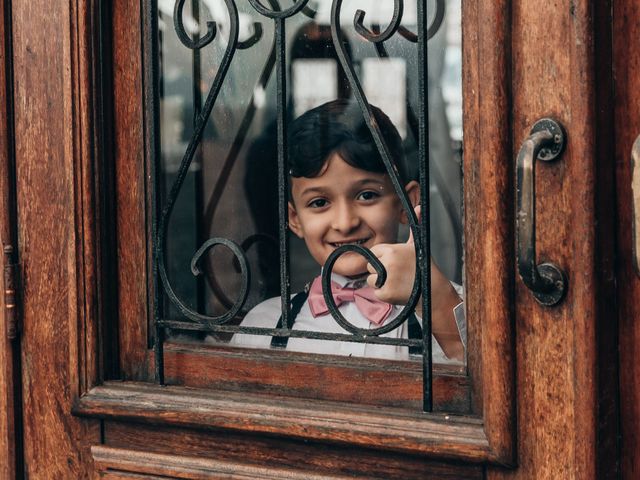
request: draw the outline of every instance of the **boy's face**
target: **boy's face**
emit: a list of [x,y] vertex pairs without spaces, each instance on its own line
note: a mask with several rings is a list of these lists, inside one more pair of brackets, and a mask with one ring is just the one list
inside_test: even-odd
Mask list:
[[[396,243],[399,223],[406,223],[406,216],[403,212],[400,201],[394,190],[388,175],[366,171],[351,166],[342,159],[339,154],[334,153],[325,164],[319,176],[313,178],[299,177],[291,178],[292,202],[289,202],[289,227],[296,235],[304,240],[310,253],[319,264],[324,265],[327,258],[337,247],[348,243],[361,245],[369,248],[380,243]],[[367,260],[357,253],[349,252],[340,256],[334,266],[333,271],[344,276],[353,277],[367,273]],[[412,181],[406,187],[411,202],[415,205],[419,196],[418,182]]]

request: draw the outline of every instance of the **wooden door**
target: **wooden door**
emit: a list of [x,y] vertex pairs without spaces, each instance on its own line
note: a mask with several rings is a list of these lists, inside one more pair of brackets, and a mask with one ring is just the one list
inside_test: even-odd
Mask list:
[[[469,333],[469,371],[440,370],[434,377],[434,402],[441,412],[429,414],[420,411],[422,367],[371,362],[340,363],[302,355],[248,353],[226,348],[194,348],[168,343],[163,353],[168,387],[156,384],[153,339],[153,191],[149,189],[150,153],[154,144],[153,114],[146,108],[153,99],[153,70],[145,67],[154,33],[148,12],[157,2],[77,1],[61,4],[37,0],[14,3],[11,12],[17,201],[18,253],[25,274],[21,295],[24,327],[21,342],[25,471],[29,478],[226,478],[568,478],[615,478],[617,473],[616,328],[609,319],[614,294],[612,201],[614,197],[611,107],[611,3],[592,0],[551,2],[494,0],[463,1],[465,144],[464,156],[466,300]],[[567,295],[559,305],[547,308],[536,301],[517,273],[515,222],[515,160],[535,121],[547,117],[558,119],[567,131],[567,147],[558,162],[536,166],[536,253],[538,260],[556,263],[568,276]],[[373,405],[359,405],[352,400],[361,394],[373,395]],[[349,378],[349,388],[333,388]]]

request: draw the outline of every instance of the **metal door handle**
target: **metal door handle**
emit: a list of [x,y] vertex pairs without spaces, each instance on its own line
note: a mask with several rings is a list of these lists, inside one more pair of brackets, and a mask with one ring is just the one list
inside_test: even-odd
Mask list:
[[640,135],[633,144],[631,157],[632,161],[631,167],[632,173],[631,181],[633,205],[633,230],[633,261],[636,272],[640,277]]
[[517,210],[516,224],[517,256],[518,271],[523,281],[532,292],[537,301],[543,305],[550,306],[558,304],[564,297],[567,287],[567,279],[565,274],[559,267],[552,263],[537,264],[535,241],[536,224],[535,219],[535,160],[550,161],[557,159],[564,149],[566,135],[562,126],[557,122],[551,119],[542,119],[535,124],[531,130],[530,135],[523,143],[517,158],[517,179],[516,188]]

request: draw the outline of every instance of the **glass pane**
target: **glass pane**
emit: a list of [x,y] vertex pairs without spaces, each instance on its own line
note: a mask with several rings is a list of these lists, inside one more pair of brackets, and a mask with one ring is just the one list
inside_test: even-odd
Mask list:
[[[275,29],[273,21],[257,12],[248,0],[232,2],[238,8],[238,43],[209,117],[198,120],[206,112],[207,98],[221,71],[235,17],[223,0],[186,1],[180,18],[186,36],[196,43],[205,39],[211,21],[216,24],[215,39],[201,49],[185,47],[174,25],[174,1],[158,1],[160,122],[161,147],[157,183],[160,210],[173,201],[171,191],[182,170],[190,142],[197,145],[166,221],[161,317],[170,321],[195,323],[194,328],[173,324],[168,333],[175,339],[270,348],[274,333],[242,334],[215,326],[276,328],[280,314],[281,272],[278,202],[278,140]],[[419,114],[422,103],[428,103],[429,157],[429,207],[433,318],[433,362],[456,363],[463,357],[464,317],[452,308],[462,301],[462,250],[461,191],[462,121],[460,0],[427,1],[431,37],[428,43],[428,97],[420,93],[418,46],[412,38],[418,30],[416,2],[405,3],[400,30],[385,41],[374,45],[355,30],[354,21],[358,8],[367,12],[362,25],[374,33],[384,31],[394,15],[394,1],[345,0],[342,5],[341,28],[346,54],[368,103],[380,109],[373,112],[378,124],[386,125],[378,116],[381,111],[398,133],[385,131],[383,141],[391,145],[398,134],[398,148],[390,151],[404,187],[419,182]],[[318,151],[325,151],[315,172],[290,172],[289,217],[290,290],[293,295],[309,290],[316,295],[322,265],[328,256],[317,249],[355,243],[371,249],[380,243],[398,247],[410,241],[406,217],[375,140],[371,134],[335,46],[331,28],[332,0],[310,2],[306,9],[286,19],[286,95],[284,103],[289,135],[303,124],[298,118],[313,110],[333,126],[339,116],[344,124],[353,126],[354,142],[364,144],[365,154],[345,141],[331,147],[328,140],[318,140]],[[285,348],[292,350],[398,359],[414,358],[406,344],[377,345],[374,338],[354,343],[345,339],[290,338]],[[357,328],[381,328],[402,311],[403,304],[384,306],[367,291],[362,299],[354,300],[360,293],[342,293],[340,311]],[[206,249],[194,267],[196,252],[211,238],[229,239],[245,253],[249,275],[247,299],[234,317],[220,322],[184,315],[185,308],[203,317],[220,317],[231,310],[243,287],[241,261],[225,246]],[[346,288],[366,286],[366,262],[356,253],[348,253],[336,263],[333,280]],[[310,299],[304,299],[292,329],[348,334],[330,315],[311,314]],[[420,339],[410,323],[422,324],[420,315],[379,338]],[[392,284],[413,286],[414,275],[402,271]],[[273,10],[289,8],[293,2],[265,0],[263,7]],[[322,232],[311,231],[322,213],[331,212]],[[384,313],[379,325],[371,319],[371,308],[361,306],[362,301]],[[306,143],[287,138],[291,152],[304,152]],[[330,127],[308,123],[305,128],[317,128],[317,141]],[[204,125],[201,140],[192,141],[197,123]],[[306,190],[323,190],[317,197],[302,196]],[[351,226],[336,226],[342,213]],[[388,199],[391,210],[380,207]],[[419,186],[413,191],[419,204]],[[303,216],[311,208],[315,217]],[[167,281],[174,293],[166,292]],[[364,136],[354,134],[361,127]],[[287,169],[297,169],[294,161]]]

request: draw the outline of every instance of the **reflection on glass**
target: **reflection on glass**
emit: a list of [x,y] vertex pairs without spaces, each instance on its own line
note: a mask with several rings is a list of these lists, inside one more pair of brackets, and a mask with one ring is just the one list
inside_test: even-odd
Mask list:
[[[167,237],[167,269],[176,293],[190,309],[213,316],[228,311],[240,286],[239,264],[225,248],[211,250],[203,263],[203,276],[194,276],[190,268],[191,257],[208,237],[229,238],[245,249],[251,270],[250,295],[235,324],[240,324],[247,312],[268,298],[277,297],[280,293],[278,230],[275,57],[273,23],[256,12],[247,1],[238,1],[241,43],[260,37],[254,45],[237,51],[171,217]],[[428,83],[430,174],[430,213],[432,257],[443,277],[457,285],[462,283],[461,180],[462,124],[460,0],[446,1],[446,18],[428,44]],[[223,0],[186,1],[183,18],[186,32],[193,38],[206,34],[208,21],[216,21],[218,34],[213,42],[201,50],[187,50],[180,42],[173,27],[173,0],[158,1],[160,56],[160,126],[161,132],[160,203],[171,187],[205,99],[227,45],[230,18]],[[346,48],[369,102],[382,110],[398,129],[409,178],[417,178],[417,140],[415,120],[419,100],[417,47],[398,33],[384,43],[385,56],[355,31],[352,20],[358,7],[367,11],[365,25],[383,30],[393,15],[393,1],[344,0],[342,27]],[[288,110],[291,121],[313,108],[337,99],[352,100],[353,94],[340,65],[332,41],[330,24],[331,0],[311,2],[315,15],[313,19],[301,13],[287,20]],[[291,234],[291,292],[303,291],[319,273],[319,265],[303,240]],[[323,352],[375,356],[376,346],[333,341],[336,346],[321,347]],[[210,341],[229,341],[232,335],[174,332],[173,336]],[[405,4],[402,27],[417,32],[415,4]],[[175,307],[166,299],[163,305],[165,318],[177,316]],[[407,241],[408,230],[401,227],[399,235],[388,243]],[[406,358],[406,347],[384,346],[402,352],[398,357]],[[428,3],[428,11],[435,11],[435,0]],[[233,343],[246,343],[237,335]]]

